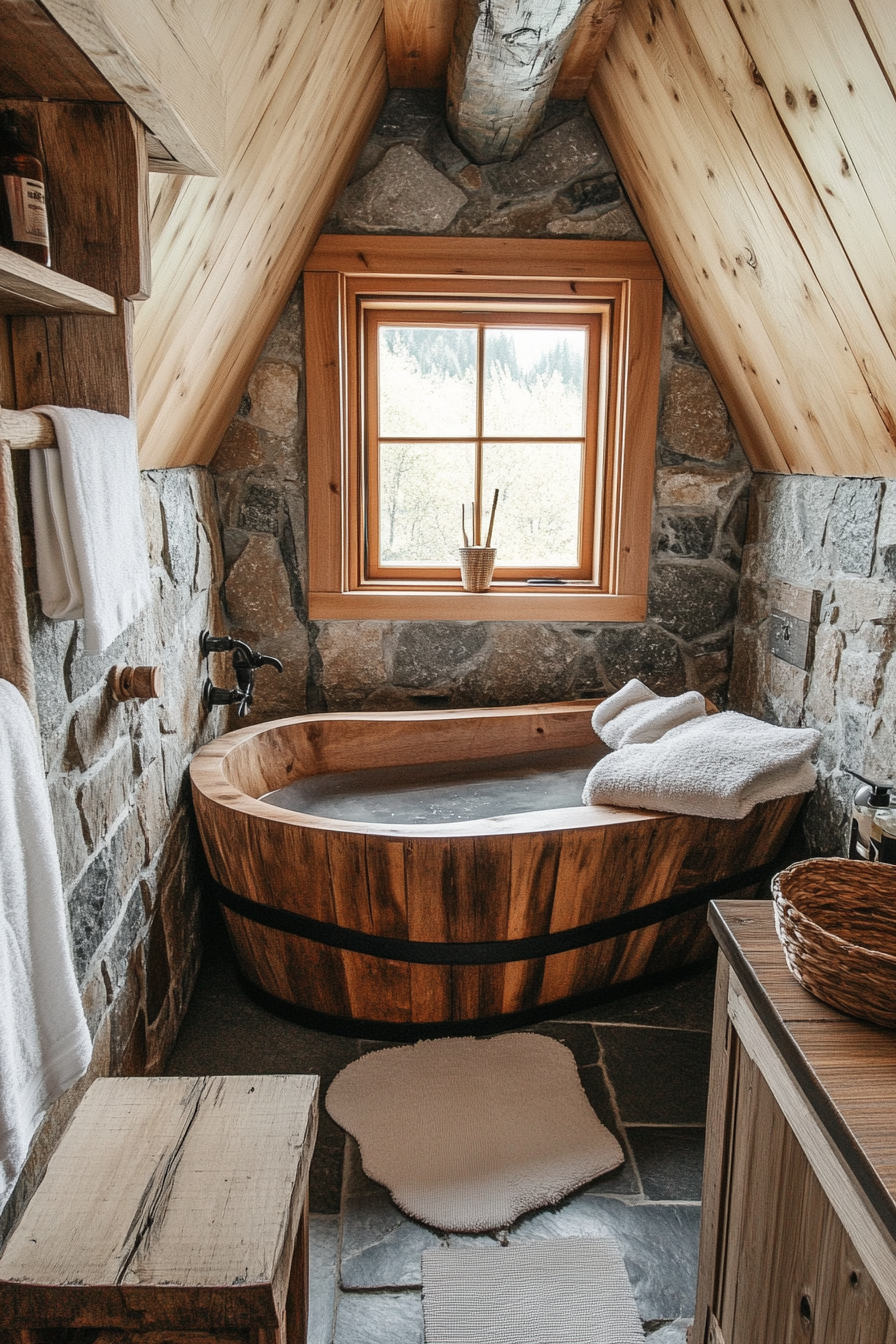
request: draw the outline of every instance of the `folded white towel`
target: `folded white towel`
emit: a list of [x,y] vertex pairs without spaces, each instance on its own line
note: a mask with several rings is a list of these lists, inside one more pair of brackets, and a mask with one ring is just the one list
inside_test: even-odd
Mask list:
[[141,612],[150,600],[150,574],[140,498],[136,432],[133,423],[124,417],[82,409],[42,406],[34,408],[52,419],[59,449],[32,450],[30,459],[38,580],[44,614],[55,620],[85,619],[84,644],[87,653],[101,653]]
[[815,785],[816,771],[810,759],[822,737],[816,730],[780,728],[731,711],[687,722],[671,730],[655,743],[627,745],[601,759],[589,774],[583,794],[584,804],[602,804],[725,819],[743,818],[757,803],[810,791]]
[[48,792],[34,720],[22,696],[10,683],[0,680],[0,967],[0,1209],[6,1201],[28,1154],[29,1144],[48,1105],[84,1073],[91,1058],[91,1042],[73,973],[65,924],[63,895]]
[[706,704],[703,696],[697,691],[690,691],[676,697],[660,697],[637,679],[633,679],[595,708],[591,719],[594,732],[613,750],[635,743],[650,743],[656,741],[671,729],[692,719],[706,715]]

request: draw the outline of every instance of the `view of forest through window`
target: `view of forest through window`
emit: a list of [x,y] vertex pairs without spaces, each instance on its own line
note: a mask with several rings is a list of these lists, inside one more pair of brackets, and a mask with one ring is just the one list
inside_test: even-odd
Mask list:
[[568,567],[580,564],[580,521],[585,439],[585,376],[588,354],[588,330],[577,326],[482,325],[465,326],[385,325],[378,326],[378,457],[380,564],[458,566],[461,502],[468,507],[476,496],[487,514],[496,487],[499,499],[493,542],[498,548],[498,567]]

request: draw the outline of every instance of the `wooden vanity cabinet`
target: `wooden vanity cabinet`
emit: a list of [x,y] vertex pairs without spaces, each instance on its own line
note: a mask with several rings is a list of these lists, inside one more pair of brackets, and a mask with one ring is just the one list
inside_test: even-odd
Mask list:
[[697,1302],[690,1344],[896,1344],[896,1034],[846,1017],[806,993],[789,973],[775,932],[771,902],[726,901],[711,906],[710,923],[721,947],[717,979]]

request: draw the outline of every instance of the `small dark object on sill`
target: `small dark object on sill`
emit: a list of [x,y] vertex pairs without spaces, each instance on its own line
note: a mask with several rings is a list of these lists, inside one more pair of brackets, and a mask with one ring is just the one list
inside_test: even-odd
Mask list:
[[539,577],[537,578],[528,578],[525,582],[529,585],[564,585],[567,581],[558,577]]

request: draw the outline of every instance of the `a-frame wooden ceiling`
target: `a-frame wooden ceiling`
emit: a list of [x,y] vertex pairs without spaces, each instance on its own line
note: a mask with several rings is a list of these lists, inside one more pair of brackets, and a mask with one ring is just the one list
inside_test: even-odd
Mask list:
[[[586,93],[673,291],[720,386],[755,468],[828,474],[896,475],[896,97],[896,10],[889,0],[792,0],[775,5],[739,0],[628,0],[592,78],[602,21],[615,6],[596,0],[584,13],[555,92],[567,97]],[[395,86],[440,84],[456,0],[273,0],[259,14],[243,0],[192,0],[191,7],[222,67],[228,101],[228,169],[219,181],[171,178],[157,183],[154,216],[154,293],[138,317],[136,337],[142,452],[146,466],[209,461],[238,402],[249,373],[386,93],[387,79]]]

